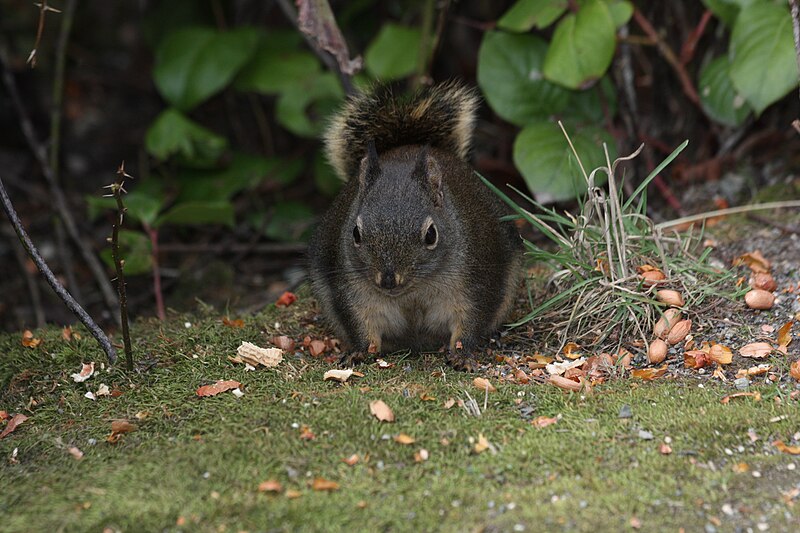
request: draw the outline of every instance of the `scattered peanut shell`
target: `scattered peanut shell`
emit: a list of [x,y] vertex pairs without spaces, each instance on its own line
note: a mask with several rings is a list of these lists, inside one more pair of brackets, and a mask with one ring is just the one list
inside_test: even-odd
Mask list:
[[641,279],[642,278],[644,286],[649,287],[657,284],[661,281],[665,280],[667,278],[662,271],[658,270],[649,270],[640,274]]
[[771,274],[767,272],[755,272],[750,278],[750,286],[755,289],[760,289],[771,292],[777,290],[777,284]]
[[688,319],[686,319],[678,322],[673,326],[669,333],[667,337],[667,342],[671,345],[676,344],[684,339],[688,334],[691,329],[692,321]]
[[683,297],[681,293],[677,291],[668,289],[664,289],[657,291],[656,296],[657,300],[670,306],[678,307],[682,307],[685,303]]
[[680,321],[682,317],[681,312],[677,309],[671,308],[666,310],[660,319],[656,323],[654,327],[654,335],[659,338],[665,338],[675,324]]
[[332,369],[324,372],[323,380],[334,380],[343,383],[347,381],[353,374],[353,369]]
[[745,294],[745,301],[747,306],[752,309],[766,310],[773,307],[775,298],[772,293],[762,289],[753,289]]
[[237,355],[245,362],[255,366],[262,365],[269,368],[277,366],[282,360],[282,355],[283,351],[279,348],[262,348],[250,342],[242,342],[237,351]]
[[708,352],[709,358],[716,363],[721,365],[726,364],[730,364],[732,360],[732,353],[731,349],[726,346],[719,344],[715,344],[710,347]]
[[665,358],[667,353],[668,347],[666,343],[661,339],[657,338],[651,342],[647,353],[649,362],[652,364],[658,364],[662,362]]
[[739,353],[744,357],[753,358],[765,358],[773,351],[773,347],[769,343],[763,342],[753,342],[755,343],[750,343],[743,346],[739,349]]

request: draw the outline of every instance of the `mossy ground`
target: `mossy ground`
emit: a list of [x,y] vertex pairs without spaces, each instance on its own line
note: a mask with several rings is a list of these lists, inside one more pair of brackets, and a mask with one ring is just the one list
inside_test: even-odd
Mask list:
[[[539,384],[517,385],[500,383],[478,418],[456,405],[447,409],[444,401],[473,395],[483,408],[484,396],[473,387],[471,375],[448,370],[439,354],[388,358],[398,364],[386,370],[363,364],[363,376],[343,385],[321,380],[330,363],[309,356],[289,355],[278,369],[249,372],[227,360],[243,339],[265,346],[275,333],[314,336],[313,311],[303,300],[286,309],[271,308],[246,320],[243,328],[226,327],[217,313],[206,309],[191,317],[172,316],[167,322],[141,321],[134,327],[138,372],[100,370],[84,384],[70,378],[83,361],[103,359],[90,337],[65,342],[57,328],[34,332],[44,342],[35,349],[22,347],[20,334],[0,335],[0,409],[31,417],[0,443],[0,531],[301,531],[386,530],[397,531],[621,531],[640,521],[642,531],[698,531],[710,524],[726,532],[768,525],[773,532],[800,529],[797,507],[786,494],[798,485],[800,458],[777,452],[773,439],[789,441],[800,428],[799,404],[776,386],[761,386],[762,401],[746,398],[720,403],[731,387],[693,379],[646,382],[624,379],[603,384],[587,397]],[[206,398],[196,397],[195,389],[222,378],[241,381],[245,395],[239,399],[229,392]],[[149,414],[115,444],[106,443],[113,419],[135,420],[142,411]],[[383,399],[397,415],[394,423],[381,423],[369,414],[369,401]],[[258,492],[258,484],[270,478],[301,494],[298,498]],[[116,397],[84,398],[86,390],[96,391],[102,382],[123,393]],[[309,488],[316,476],[337,482],[340,489],[323,493]],[[561,415],[560,422],[542,429],[531,426],[530,418]],[[482,434],[494,448],[476,454],[473,447]],[[80,461],[68,454],[68,446],[76,446],[86,454]],[[392,438],[402,432],[416,440],[405,446]],[[429,460],[416,463],[414,453],[425,448]],[[360,461],[349,467],[342,459],[358,453]],[[665,439],[670,441],[672,454],[659,453]],[[631,418],[620,418],[622,406],[630,406]],[[303,440],[304,425],[316,438]]]

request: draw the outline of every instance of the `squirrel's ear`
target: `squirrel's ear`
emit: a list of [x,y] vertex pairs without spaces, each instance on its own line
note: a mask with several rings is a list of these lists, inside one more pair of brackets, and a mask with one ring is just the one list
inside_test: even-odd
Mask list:
[[367,154],[361,161],[358,178],[362,189],[370,185],[380,173],[380,168],[376,146],[374,141],[369,141],[367,145]]
[[425,184],[429,187],[433,197],[433,202],[435,207],[441,207],[443,203],[442,172],[441,168],[435,157],[430,154],[429,147],[425,146],[419,152],[415,166],[414,175],[424,180]]

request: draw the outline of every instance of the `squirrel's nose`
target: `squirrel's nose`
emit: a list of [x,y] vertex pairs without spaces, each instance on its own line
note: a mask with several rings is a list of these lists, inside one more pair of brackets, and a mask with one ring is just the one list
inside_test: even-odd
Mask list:
[[388,269],[383,272],[378,274],[378,283],[381,288],[389,290],[396,288],[399,284],[399,275],[395,273],[393,269]]

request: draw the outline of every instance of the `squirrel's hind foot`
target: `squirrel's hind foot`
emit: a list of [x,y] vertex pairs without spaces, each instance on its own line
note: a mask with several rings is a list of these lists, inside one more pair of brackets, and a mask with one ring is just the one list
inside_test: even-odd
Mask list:
[[476,357],[473,353],[455,349],[457,350],[451,350],[447,352],[446,359],[449,365],[456,370],[472,373],[476,373],[480,367],[479,363]]
[[351,352],[346,352],[341,355],[339,360],[340,364],[347,366],[353,366],[364,363],[373,355],[365,351],[355,351]]

